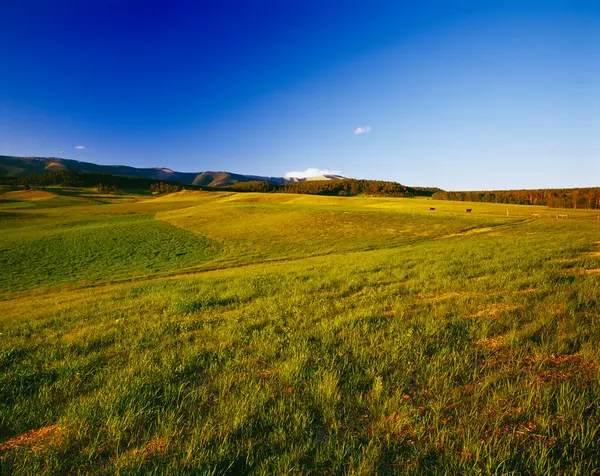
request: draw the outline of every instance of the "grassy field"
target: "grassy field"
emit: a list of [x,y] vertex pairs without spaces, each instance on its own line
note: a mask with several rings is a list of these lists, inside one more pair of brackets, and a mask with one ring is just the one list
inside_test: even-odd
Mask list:
[[[90,191],[51,189],[27,193],[0,189],[0,460],[2,474],[122,473],[129,474],[591,474],[600,471],[600,289],[600,219],[592,211],[410,199],[346,198],[297,195],[182,192],[159,198],[130,194],[103,196]],[[557,213],[569,213],[569,219],[556,219]]]

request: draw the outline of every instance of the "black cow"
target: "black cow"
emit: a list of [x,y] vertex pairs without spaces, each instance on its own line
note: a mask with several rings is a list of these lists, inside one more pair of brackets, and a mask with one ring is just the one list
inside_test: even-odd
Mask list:
[[471,210],[473,209],[470,208],[466,209],[467,214],[468,213],[471,213],[473,211]]
[[430,211],[434,211],[436,209],[434,207],[430,207]]

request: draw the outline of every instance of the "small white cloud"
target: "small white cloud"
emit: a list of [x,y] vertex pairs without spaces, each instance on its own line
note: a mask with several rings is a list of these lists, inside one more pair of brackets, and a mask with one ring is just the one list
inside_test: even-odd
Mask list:
[[372,127],[367,125],[368,126],[364,126],[358,127],[354,130],[354,134],[359,135],[367,133],[371,131],[372,129]]
[[341,173],[338,171],[333,171],[316,168],[308,168],[304,171],[295,171],[287,172],[285,175],[286,178],[305,178],[318,176],[323,175],[338,175]]
[[81,145],[80,145],[73,147],[77,150],[81,150],[85,149],[85,146]]

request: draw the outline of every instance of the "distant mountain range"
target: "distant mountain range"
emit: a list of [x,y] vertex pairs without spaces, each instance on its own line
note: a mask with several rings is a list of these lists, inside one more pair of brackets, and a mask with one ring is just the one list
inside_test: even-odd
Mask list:
[[346,178],[338,175],[323,175],[305,178],[269,177],[236,174],[222,171],[189,172],[177,172],[167,168],[141,168],[119,165],[101,165],[69,159],[50,157],[28,157],[0,156],[0,177],[18,178],[50,172],[67,171],[86,173],[96,173],[143,178],[212,187],[220,187],[229,186],[240,182],[263,181],[279,185],[294,182],[301,182],[319,180],[333,180]]

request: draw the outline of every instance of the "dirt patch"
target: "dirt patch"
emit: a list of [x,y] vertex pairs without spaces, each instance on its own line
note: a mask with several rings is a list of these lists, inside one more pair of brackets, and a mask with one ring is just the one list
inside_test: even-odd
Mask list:
[[472,293],[447,292],[445,293],[418,293],[416,297],[420,299],[425,300],[431,302],[439,302],[447,300],[460,298],[469,296]]
[[526,289],[525,289],[517,291],[517,294],[524,295],[526,295],[539,292],[539,289],[537,288],[528,288]]
[[571,263],[576,261],[580,258],[574,257],[576,258],[555,258],[551,259],[551,262],[556,263]]
[[570,270],[571,272],[575,274],[586,275],[600,275],[600,268],[590,269],[583,269],[579,268],[581,269],[574,269]]
[[536,383],[560,382],[568,380],[575,376],[581,376],[588,379],[593,377],[597,368],[596,363],[584,361],[579,354],[572,354],[568,355],[554,356],[542,361],[542,369],[535,374]]
[[488,232],[493,230],[493,228],[491,227],[483,227],[481,228],[476,228],[472,229],[462,232],[445,235],[435,238],[438,239],[443,239],[461,236],[466,236],[471,235]]
[[12,449],[22,447],[27,447],[34,451],[38,451],[50,444],[59,445],[62,439],[61,433],[61,429],[58,424],[30,430],[30,431],[14,437],[6,441],[0,445],[0,452],[6,451]]
[[523,305],[511,305],[503,303],[496,303],[488,307],[487,307],[468,317],[473,318],[492,317],[490,318],[497,319],[501,314],[515,311],[523,308]]
[[475,342],[479,346],[491,350],[496,350],[506,345],[508,339],[508,335],[498,335],[500,336],[488,337],[490,338],[481,339]]
[[491,227],[483,227],[481,228],[477,228],[464,232],[463,235],[470,235],[474,234],[483,233],[487,232],[492,231],[493,228]]
[[578,385],[586,385],[596,380],[598,368],[595,362],[585,360],[579,353],[563,355],[529,355],[518,357],[508,348],[502,345],[502,340],[496,341],[492,340],[479,340],[479,344],[493,351],[492,355],[485,359],[485,367],[492,371],[495,370],[499,371],[496,377],[511,379],[520,378],[525,386],[537,386],[563,382],[573,379],[579,380]]
[[554,314],[555,315],[563,315],[565,312],[565,305],[562,303],[557,303],[552,306],[552,310]]
[[125,452],[124,457],[127,458],[133,458],[137,460],[141,459],[146,462],[150,460],[156,456],[161,456],[167,453],[168,441],[166,438],[155,438],[151,440],[144,446],[132,449]]
[[[590,251],[592,252],[587,252],[582,254],[581,256],[566,258],[555,258],[551,259],[551,262],[560,263],[571,263],[576,261],[584,257],[589,258],[600,258],[600,251]],[[597,246],[597,242],[593,243]]]

